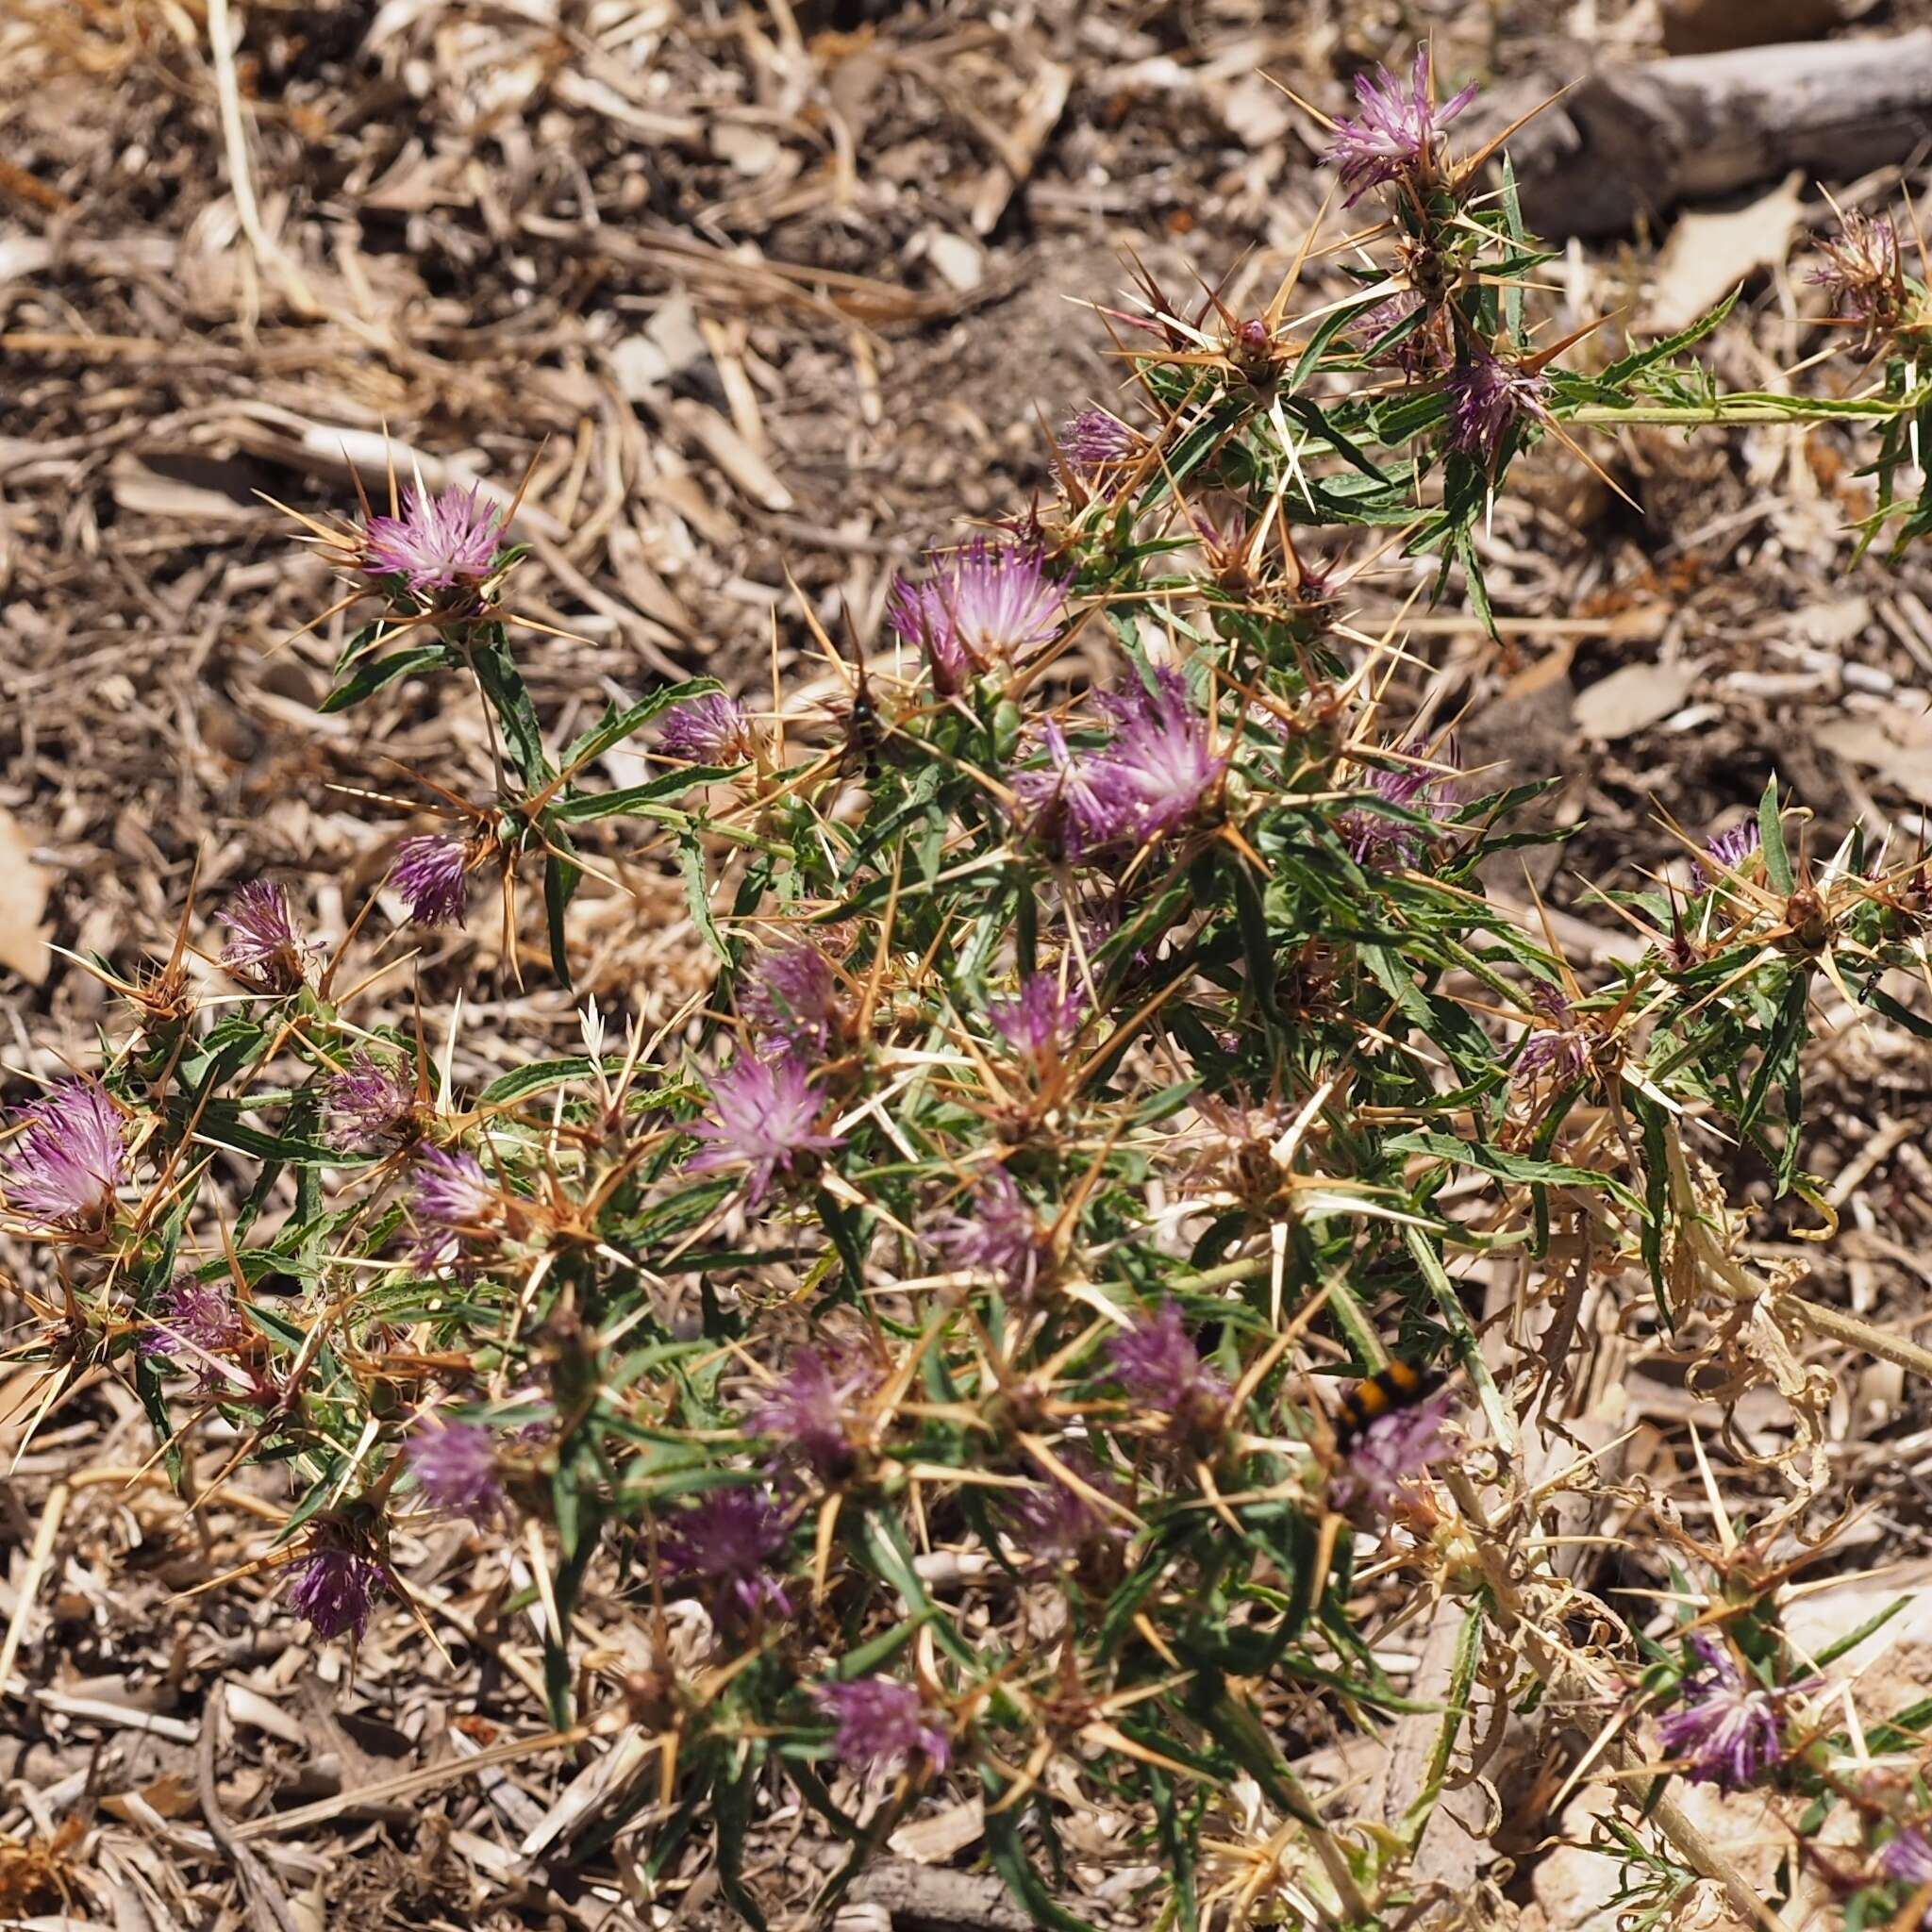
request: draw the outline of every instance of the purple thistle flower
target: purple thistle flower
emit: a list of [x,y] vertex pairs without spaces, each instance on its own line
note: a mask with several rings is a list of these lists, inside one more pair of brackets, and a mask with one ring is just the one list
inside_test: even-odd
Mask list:
[[488,1231],[496,1214],[497,1196],[477,1158],[467,1151],[425,1148],[416,1158],[411,1208],[424,1234],[416,1246],[416,1259],[425,1267],[441,1266],[456,1258],[463,1240]]
[[1206,723],[1189,703],[1184,678],[1170,666],[1155,672],[1156,688],[1152,692],[1137,680],[1117,692],[1097,694],[1096,703],[1118,722],[1114,738],[1088,762],[1089,783],[1101,807],[1080,829],[1087,850],[1126,836],[1148,844],[1191,817],[1226,767],[1227,759],[1210,752]]
[[929,1228],[926,1238],[953,1267],[981,1271],[992,1276],[1010,1299],[1023,1304],[1031,1300],[1043,1271],[1051,1264],[1052,1246],[1035,1213],[1005,1166],[993,1166],[970,1198],[970,1212],[943,1217]]
[[825,1481],[846,1473],[854,1457],[853,1421],[855,1405],[876,1385],[878,1375],[872,1363],[832,1359],[819,1350],[808,1347],[793,1352],[786,1374],[745,1416],[746,1432],[794,1447]]
[[[1414,761],[1391,768],[1372,768],[1365,773],[1369,791],[1387,804],[1441,823],[1457,808],[1458,784],[1453,770],[1455,752],[1449,746],[1441,759],[1432,757],[1424,742],[1412,739],[1398,748],[1403,758]],[[1359,864],[1419,866],[1426,852],[1428,837],[1418,828],[1371,811],[1349,809],[1336,822],[1353,858]]]
[[1729,1792],[1746,1788],[1784,1755],[1778,1699],[1807,1686],[1795,1685],[1774,1694],[1745,1676],[1722,1642],[1699,1631],[1689,1640],[1701,1663],[1679,1686],[1680,1705],[1657,1720],[1658,1740],[1669,1757],[1684,1759],[1683,1774],[1692,1783],[1711,1783]]
[[326,1641],[347,1634],[359,1641],[366,1626],[376,1595],[385,1583],[385,1568],[362,1548],[346,1541],[341,1533],[324,1529],[302,1562],[295,1566],[288,1587],[291,1606]]
[[1457,364],[1444,379],[1449,446],[1477,460],[1487,472],[1493,473],[1507,441],[1524,417],[1543,415],[1550,390],[1548,379],[1525,365],[1481,352],[1475,361]]
[[743,1487],[711,1491],[662,1529],[658,1538],[659,1556],[679,1579],[714,1586],[724,1591],[721,1606],[733,1615],[750,1618],[768,1607],[783,1618],[791,1615],[791,1605],[779,1580],[769,1573],[770,1560],[783,1546],[790,1532],[784,1513],[767,1493]]
[[837,981],[831,963],[812,944],[797,943],[767,953],[759,958],[738,994],[739,1009],[755,1031],[793,1056],[824,1052],[841,1021],[836,997]]
[[417,1094],[415,1085],[401,1062],[365,1051],[355,1054],[325,1084],[328,1109],[352,1145],[364,1146],[387,1137],[413,1132],[417,1124]]
[[744,707],[728,693],[717,692],[682,702],[666,712],[658,741],[663,755],[696,764],[725,765],[753,762],[758,751],[758,738]]
[[1448,1451],[1441,1431],[1456,1398],[1454,1390],[1442,1390],[1416,1404],[1389,1410],[1366,1424],[1346,1449],[1347,1468],[1341,1480],[1345,1498],[1360,1497],[1384,1514],[1392,1507],[1402,1485],[1424,1472]]
[[944,1771],[951,1759],[951,1742],[946,1731],[927,1715],[922,1696],[916,1688],[879,1675],[818,1686],[812,1693],[821,1709],[837,1721],[834,1749],[842,1762],[874,1787],[917,1753],[936,1771]]
[[1144,443],[1138,433],[1108,412],[1091,408],[1064,421],[1058,434],[1058,447],[1065,463],[1074,471],[1094,473],[1130,460]]
[[291,992],[304,985],[309,960],[319,949],[305,939],[282,885],[258,878],[242,886],[219,915],[233,936],[220,956],[221,964],[233,974],[276,992]]
[[1337,125],[1328,156],[1349,192],[1344,207],[1350,206],[1371,188],[1412,173],[1425,173],[1433,167],[1437,146],[1448,123],[1466,108],[1476,92],[1474,83],[1438,107],[1430,103],[1431,58],[1428,47],[1418,48],[1408,90],[1385,68],[1378,67],[1374,75],[1358,75],[1354,83],[1360,113]]
[[232,1362],[252,1340],[252,1331],[226,1283],[202,1282],[185,1274],[173,1283],[155,1311],[153,1324],[143,1330],[137,1344],[140,1354],[151,1360],[187,1358],[196,1370],[203,1393],[211,1395],[233,1389],[236,1378],[224,1373],[222,1363]]
[[453,924],[459,926],[466,924],[467,896],[465,882],[467,859],[463,842],[435,835],[417,835],[400,842],[391,882],[404,901],[411,923],[433,926]]
[[904,642],[924,651],[931,667],[936,688],[945,696],[962,689],[969,677],[1056,636],[1064,612],[1065,588],[1045,574],[1045,553],[1036,544],[999,544],[981,537],[938,560],[934,576],[916,586],[902,576],[896,581],[887,608],[888,621]]
[[[1382,339],[1427,308],[1424,297],[1415,290],[1400,290],[1350,321],[1348,332],[1359,341],[1365,355]],[[1425,319],[1399,341],[1372,358],[1375,364],[1396,368],[1411,379],[1441,369],[1445,359],[1441,342]]]
[[1046,767],[1011,774],[1010,786],[1021,805],[1020,818],[1025,831],[1043,844],[1077,858],[1110,831],[1115,811],[1095,782],[1100,762],[1091,755],[1074,755],[1058,722],[1050,717],[1041,721],[1041,738],[1048,761]]
[[832,1151],[843,1143],[839,1137],[815,1131],[821,1103],[803,1063],[790,1057],[772,1063],[741,1049],[730,1066],[712,1079],[710,1090],[716,1118],[699,1121],[691,1130],[708,1145],[686,1161],[686,1172],[702,1173],[742,1162],[746,1167],[745,1207],[754,1208],[763,1200],[778,1172],[791,1178],[802,1156]]
[[421,1423],[406,1444],[409,1465],[425,1496],[439,1508],[463,1512],[479,1521],[496,1516],[505,1507],[505,1496],[497,1477],[494,1438],[489,1428],[463,1421],[444,1424],[431,1422]]
[[1138,1403],[1169,1415],[1182,1434],[1218,1424],[1230,1391],[1223,1377],[1206,1367],[1185,1327],[1179,1306],[1168,1298],[1154,1316],[1116,1335],[1108,1345],[1116,1379]]
[[1906,292],[1896,229],[1889,219],[1869,217],[1857,209],[1845,212],[1838,237],[1820,240],[1817,245],[1822,263],[1810,272],[1808,280],[1826,291],[1842,319],[1859,324],[1868,346],[1898,325],[1905,309]]
[[[1038,1485],[1024,1491],[1008,1512],[1008,1534],[1016,1548],[1041,1569],[1058,1569],[1074,1566],[1105,1542],[1125,1541],[1127,1526],[1109,1518],[1094,1501],[1054,1474],[1041,1472]],[[1088,1488],[1109,1496],[1117,1495],[1117,1487],[1095,1464],[1090,1453],[1077,1449],[1062,1452],[1061,1458]]]
[[479,485],[465,491],[453,486],[432,496],[418,488],[405,488],[400,516],[372,515],[366,532],[363,569],[376,577],[402,576],[416,593],[477,585],[491,574],[501,545],[501,508],[483,497]]
[[1741,821],[1707,841],[1707,851],[1711,866],[1697,865],[1693,868],[1695,884],[1701,890],[1712,886],[1726,874],[1737,872],[1747,858],[1761,848],[1761,827],[1755,817]]
[[1082,1022],[1085,1004],[1077,991],[1062,992],[1054,974],[1038,971],[1024,979],[1016,997],[990,1001],[986,1011],[990,1023],[1015,1051],[1041,1063],[1057,1061]]
[[85,1232],[105,1226],[113,1216],[115,1190],[129,1178],[124,1118],[105,1090],[92,1078],[63,1080],[16,1114],[23,1129],[7,1154],[0,1179],[8,1206],[16,1213],[44,1226]]
[[1880,1851],[1878,1862],[1880,1872],[1886,1877],[1917,1887],[1932,1881],[1932,1842],[1921,1827],[1911,1826],[1900,1830]]
[[1545,1024],[1528,1035],[1515,1060],[1512,1076],[1518,1083],[1526,1083],[1546,1073],[1560,1086],[1582,1076],[1590,1062],[1590,1039],[1578,1024],[1569,1000],[1556,988],[1541,981],[1531,989],[1531,1004]]

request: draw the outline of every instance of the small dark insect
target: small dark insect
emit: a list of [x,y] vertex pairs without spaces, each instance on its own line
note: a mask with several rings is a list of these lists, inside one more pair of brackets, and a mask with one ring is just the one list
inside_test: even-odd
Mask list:
[[1343,1394],[1338,1409],[1338,1446],[1344,1452],[1354,1445],[1369,1426],[1386,1414],[1418,1404],[1442,1385],[1443,1374],[1396,1359],[1353,1386]]
[[859,764],[869,777],[876,775],[883,735],[882,724],[862,658],[856,656],[854,665],[854,688],[844,717],[847,769]]

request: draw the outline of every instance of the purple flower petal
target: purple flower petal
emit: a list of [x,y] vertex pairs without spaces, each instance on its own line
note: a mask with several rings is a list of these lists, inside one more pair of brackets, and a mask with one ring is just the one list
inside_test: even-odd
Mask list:
[[283,886],[258,878],[242,886],[219,915],[233,936],[220,956],[222,965],[236,975],[275,992],[295,991],[304,984],[309,961],[319,950],[303,935]]
[[720,691],[682,702],[665,713],[658,739],[659,750],[669,757],[698,764],[720,766],[755,761],[759,747],[757,733],[746,711],[737,699]]
[[433,496],[411,487],[404,489],[400,516],[371,516],[366,534],[363,569],[374,577],[401,576],[417,594],[455,588],[472,588],[492,574],[500,549],[502,510],[483,497],[479,486],[465,491],[453,486]]
[[495,1441],[491,1429],[466,1422],[441,1423],[426,1420],[411,1433],[406,1447],[409,1464],[424,1495],[438,1507],[466,1513],[480,1520],[500,1514],[505,1506],[505,1495],[497,1476]]
[[695,1174],[741,1164],[747,1168],[745,1205],[754,1208],[767,1194],[776,1174],[794,1175],[803,1156],[832,1151],[843,1143],[839,1137],[815,1131],[822,1102],[804,1065],[793,1057],[769,1062],[744,1050],[710,1084],[714,1117],[698,1122],[691,1130],[707,1145],[686,1162],[686,1172]]
[[769,1565],[790,1535],[785,1514],[766,1492],[741,1487],[712,1491],[671,1521],[660,1531],[658,1546],[660,1557],[675,1578],[711,1587],[707,1596],[715,1615],[722,1609],[729,1619],[748,1619],[768,1608],[782,1618],[792,1614],[789,1596]]
[[924,652],[938,691],[945,696],[963,689],[972,675],[1010,660],[1024,649],[1048,641],[1058,633],[1065,609],[1065,588],[1045,574],[1045,552],[1032,544],[999,544],[982,537],[939,560],[932,577],[917,585],[901,576],[895,584],[887,608],[888,621],[904,642]]
[[952,1759],[949,1735],[928,1714],[916,1688],[883,1677],[874,1676],[817,1686],[813,1698],[838,1724],[833,1746],[841,1761],[874,1786],[918,1752],[935,1770],[944,1771]]
[[1522,419],[1544,415],[1550,391],[1548,378],[1524,365],[1480,351],[1475,360],[1457,364],[1445,378],[1444,391],[1448,405],[1447,428],[1449,446],[1477,460],[1485,470],[1493,473],[1507,441]]
[[953,1267],[981,1271],[992,1276],[1009,1298],[1022,1305],[1031,1300],[1052,1259],[1051,1243],[1034,1210],[1005,1166],[993,1166],[968,1200],[969,1212],[941,1218],[926,1232],[926,1238]]
[[465,924],[467,907],[467,854],[462,842],[434,835],[419,835],[401,841],[391,881],[406,904],[411,923],[427,925]]
[[359,1640],[366,1626],[376,1594],[384,1587],[385,1574],[380,1562],[336,1533],[325,1528],[306,1558],[292,1567],[288,1588],[291,1606],[325,1640],[348,1634]]
[[113,1216],[116,1190],[129,1179],[125,1120],[108,1092],[92,1078],[73,1078],[60,1083],[14,1116],[23,1129],[4,1154],[5,1167],[0,1169],[0,1191],[11,1211],[43,1226],[88,1232],[105,1226]]
[[1427,46],[1418,49],[1408,88],[1383,67],[1355,79],[1359,112],[1337,125],[1328,156],[1349,192],[1344,206],[1350,206],[1373,187],[1433,166],[1444,128],[1475,96],[1473,84],[1438,107],[1430,102],[1431,58]]
[[1143,1406],[1167,1414],[1182,1432],[1210,1427],[1220,1421],[1230,1391],[1224,1378],[1205,1365],[1187,1332],[1180,1307],[1170,1299],[1151,1317],[1115,1336],[1108,1345],[1115,1375],[1127,1393]]

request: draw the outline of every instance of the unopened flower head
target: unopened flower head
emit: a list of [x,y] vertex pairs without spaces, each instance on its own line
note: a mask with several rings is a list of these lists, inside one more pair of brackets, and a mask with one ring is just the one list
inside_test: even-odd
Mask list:
[[273,992],[298,991],[306,979],[308,963],[318,949],[303,935],[283,886],[259,878],[242,886],[219,915],[232,935],[220,956],[222,965],[239,977]]
[[1545,417],[1550,391],[1549,379],[1525,364],[1480,351],[1474,360],[1458,363],[1444,378],[1449,446],[1474,459],[1492,476],[1506,446],[1523,420]]
[[288,1591],[292,1607],[311,1624],[319,1637],[328,1640],[347,1634],[359,1641],[365,1628],[375,1598],[386,1581],[383,1567],[374,1557],[341,1532],[325,1528],[305,1558],[292,1566]]
[[419,1127],[417,1086],[400,1060],[365,1050],[354,1054],[325,1084],[328,1109],[350,1143],[360,1147],[389,1138],[407,1138]]
[[1403,1486],[1422,1474],[1448,1450],[1441,1430],[1456,1399],[1455,1391],[1444,1389],[1409,1407],[1393,1408],[1369,1422],[1347,1447],[1341,1485],[1346,1496],[1361,1498],[1377,1510],[1386,1512],[1393,1506]]
[[1431,101],[1432,62],[1428,47],[1419,47],[1407,88],[1384,67],[1354,80],[1359,113],[1337,125],[1328,156],[1349,192],[1343,206],[1351,205],[1373,187],[1409,176],[1422,180],[1434,172],[1445,126],[1474,98],[1474,83],[1439,106]]
[[1090,408],[1064,421],[1058,435],[1058,449],[1068,467],[1077,472],[1096,474],[1132,459],[1143,445],[1143,441],[1133,429],[1107,411]]
[[874,1787],[918,1754],[935,1770],[944,1771],[951,1759],[949,1734],[928,1714],[916,1688],[887,1678],[875,1676],[819,1686],[813,1693],[822,1709],[838,1723],[833,1747],[841,1760]]
[[1065,588],[1045,573],[1045,554],[1037,544],[999,542],[981,537],[939,560],[933,575],[921,584],[898,578],[888,606],[888,620],[903,641],[924,652],[937,688],[945,696],[962,689],[972,676],[1055,637],[1065,613]]
[[738,1003],[741,1013],[759,1037],[792,1056],[823,1054],[842,1019],[837,1000],[837,979],[831,964],[814,945],[801,942],[774,948],[758,958],[741,989]]
[[1546,982],[1538,982],[1531,990],[1531,1004],[1543,1024],[1527,1035],[1514,1064],[1513,1077],[1522,1084],[1548,1074],[1559,1087],[1581,1077],[1589,1066],[1590,1041],[1565,994]]
[[[1387,804],[1441,823],[1457,809],[1458,789],[1453,747],[1433,755],[1425,743],[1413,740],[1399,747],[1404,762],[1390,768],[1375,767],[1365,772],[1369,791]],[[1379,813],[1357,808],[1343,813],[1337,824],[1357,864],[1417,868],[1428,852],[1428,835],[1420,828]]]
[[1867,348],[1896,328],[1905,314],[1907,293],[1896,230],[1890,219],[1870,217],[1856,209],[1844,213],[1839,236],[1817,242],[1821,262],[1809,275],[1810,281],[1827,291],[1841,319],[1858,324]]
[[715,692],[683,702],[666,712],[658,738],[658,749],[668,757],[696,764],[718,767],[756,761],[759,747],[758,734],[743,706],[728,693]]
[[1658,1739],[1667,1755],[1683,1760],[1683,1774],[1691,1782],[1710,1783],[1730,1791],[1747,1788],[1784,1756],[1780,1699],[1808,1687],[1801,1683],[1774,1693],[1745,1675],[1722,1641],[1699,1631],[1689,1640],[1700,1664],[1680,1685],[1680,1704],[1658,1720]]
[[491,1429],[473,1423],[425,1421],[411,1434],[406,1446],[410,1468],[424,1495],[439,1508],[463,1512],[480,1520],[500,1514],[506,1500],[497,1474],[495,1439]]
[[1037,1215],[1007,1168],[994,1165],[965,1202],[965,1212],[945,1216],[932,1224],[926,1238],[953,1267],[979,1271],[991,1275],[1010,1300],[1022,1304],[1031,1301],[1051,1263],[1052,1244]]
[[784,1374],[745,1416],[746,1432],[772,1440],[796,1450],[825,1481],[846,1474],[853,1462],[858,1406],[878,1382],[875,1366],[862,1359],[832,1356],[807,1346],[794,1351]]
[[22,1129],[9,1147],[0,1150],[0,1193],[10,1211],[39,1225],[79,1232],[101,1229],[113,1217],[116,1190],[129,1178],[124,1118],[110,1097],[95,1080],[82,1077],[60,1082],[14,1116]]
[[404,489],[400,514],[371,516],[365,539],[363,569],[375,577],[400,576],[418,595],[458,588],[472,589],[493,574],[501,545],[501,508],[483,496],[479,486],[465,490],[452,486],[434,495],[415,488]]
[[746,1169],[745,1206],[755,1208],[763,1200],[778,1173],[793,1178],[804,1158],[831,1151],[841,1144],[840,1138],[816,1130],[822,1103],[804,1064],[794,1057],[769,1061],[741,1050],[729,1067],[712,1079],[713,1116],[698,1122],[691,1130],[707,1145],[685,1163],[688,1172],[700,1173],[741,1164]]
[[710,1491],[663,1527],[658,1538],[659,1556],[676,1578],[722,1590],[724,1597],[711,1599],[713,1608],[721,1607],[733,1618],[750,1618],[768,1608],[781,1617],[791,1615],[791,1606],[783,1586],[771,1570],[772,1559],[783,1547],[789,1532],[784,1513],[767,1493],[741,1487]]
[[1203,1362],[1186,1328],[1179,1306],[1169,1298],[1153,1316],[1116,1335],[1108,1345],[1116,1378],[1130,1396],[1145,1407],[1166,1413],[1183,1434],[1218,1425],[1230,1391],[1224,1380]]
[[417,835],[401,841],[391,881],[406,905],[410,923],[426,925],[465,924],[467,908],[467,851],[462,841],[435,835]]
[[1077,991],[1062,991],[1055,974],[1037,971],[1024,980],[1015,997],[989,1001],[987,1015],[992,1026],[1016,1052],[1040,1063],[1058,1060],[1081,1024],[1085,1003]]

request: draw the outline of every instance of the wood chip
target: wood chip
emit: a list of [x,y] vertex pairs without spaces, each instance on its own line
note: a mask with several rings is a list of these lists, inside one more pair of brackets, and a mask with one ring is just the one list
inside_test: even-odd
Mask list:
[[42,921],[52,882],[51,875],[29,858],[35,842],[10,815],[0,808],[0,970],[10,971],[37,987],[44,982],[50,961],[48,947],[52,928]]

